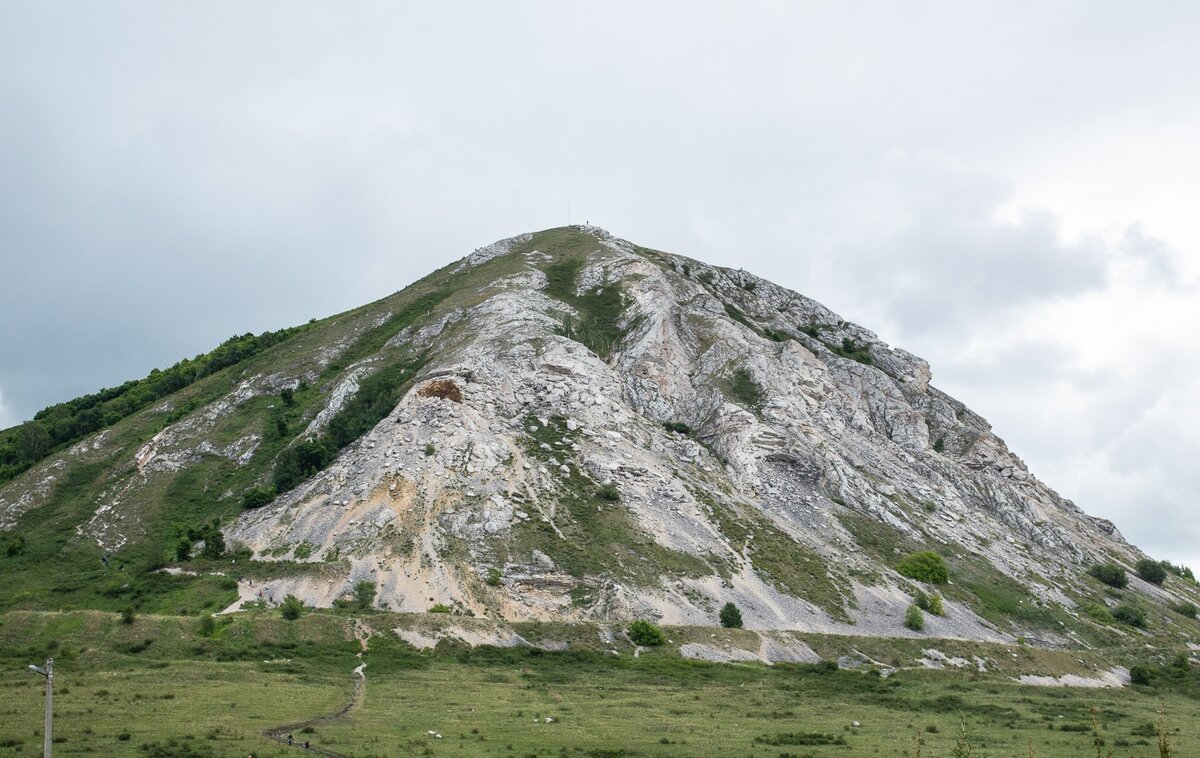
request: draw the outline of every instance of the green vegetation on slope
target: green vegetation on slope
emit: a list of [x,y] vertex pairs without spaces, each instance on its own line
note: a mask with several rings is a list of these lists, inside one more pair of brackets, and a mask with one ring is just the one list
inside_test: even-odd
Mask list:
[[845,607],[846,598],[829,574],[829,566],[819,554],[795,540],[754,508],[744,507],[735,512],[700,493],[694,493],[703,502],[708,504],[718,527],[734,548],[749,558],[756,572],[765,580],[783,592],[807,599],[827,612],[835,619],[849,620]]
[[578,319],[566,317],[560,330],[560,334],[583,344],[602,358],[607,358],[624,337],[630,327],[622,328],[621,319],[625,307],[620,286],[614,285],[594,288],[577,295],[579,275],[589,253],[597,248],[599,243],[594,236],[572,229],[555,229],[536,234],[531,241],[519,246],[522,251],[535,249],[556,256],[556,260],[544,266],[543,270],[547,277],[546,294],[573,307],[578,314]]
[[[550,425],[542,426],[534,417],[528,417],[524,428],[538,427],[526,437],[526,455],[532,460],[552,465],[567,463],[569,471],[560,481],[553,518],[545,520],[537,516],[515,528],[511,540],[497,540],[494,547],[502,561],[530,561],[534,548],[547,554],[561,570],[575,577],[612,577],[645,585],[658,583],[663,575],[697,577],[711,574],[714,570],[701,558],[662,546],[640,528],[618,496],[613,500],[614,488],[598,484],[580,469],[568,445],[572,435],[561,416],[548,419]],[[587,596],[581,596],[578,601],[586,602]],[[542,448],[543,443],[551,447],[549,451]]]
[[277,493],[285,492],[328,466],[340,451],[371,429],[394,409],[404,391],[425,362],[424,356],[409,361],[391,365],[377,371],[362,380],[357,391],[334,416],[323,433],[314,438],[307,439],[284,450],[277,458],[273,475],[273,484]]
[[147,377],[51,406],[39,411],[33,420],[0,433],[0,483],[7,481],[49,455],[101,429],[112,425],[154,402],[177,392],[204,378],[241,362],[287,340],[308,327],[305,325],[256,335],[248,334],[232,337],[210,352],[183,360],[164,370],[155,369]]

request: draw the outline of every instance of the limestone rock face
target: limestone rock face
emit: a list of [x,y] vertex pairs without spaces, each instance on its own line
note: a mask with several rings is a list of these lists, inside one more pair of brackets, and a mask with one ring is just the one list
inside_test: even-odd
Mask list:
[[[647,616],[667,623],[715,625],[722,604],[736,602],[747,627],[909,637],[903,615],[918,591],[943,594],[946,616],[927,615],[924,635],[995,640],[1024,636],[1051,644],[1067,643],[1083,622],[1073,607],[1089,595],[1082,567],[1105,559],[1130,565],[1140,557],[1110,522],[1090,517],[1035,478],[980,417],[933,386],[930,365],[801,295],[752,275],[637,246],[593,227],[567,227],[496,242],[391,297],[314,325],[301,336],[185,400],[173,399],[79,444],[0,488],[0,529],[46,503],[73,461],[114,461],[75,532],[112,552],[148,533],[147,518],[180,491],[234,513],[249,487],[269,488],[283,454],[345,427],[341,420],[377,379],[400,366],[417,367],[360,434],[272,501],[224,523],[227,544],[251,549],[255,561],[281,563],[240,583],[241,602],[295,595],[317,605],[332,605],[366,582],[378,607],[422,612],[440,603],[459,613],[513,620],[619,620]],[[902,556],[934,549],[950,564],[952,584],[932,588],[896,573]],[[276,403],[292,390],[309,399],[290,417]],[[1170,596],[1154,587],[1143,593],[1164,603]]]
[[[459,270],[511,257],[506,273],[481,285],[472,302],[401,336],[432,357],[391,414],[316,477],[237,521],[226,536],[253,548],[259,558],[290,555],[279,548],[307,543],[311,562],[333,555],[349,563],[344,576],[325,584],[293,582],[286,589],[326,604],[361,580],[375,583],[381,604],[399,610],[424,610],[435,603],[518,620],[653,616],[672,623],[712,624],[720,604],[737,602],[749,626],[901,635],[900,621],[917,585],[893,571],[893,556],[866,542],[872,529],[884,530],[897,548],[942,546],[1008,577],[1029,577],[1030,603],[1071,603],[1061,589],[1077,580],[1082,562],[1135,555],[1112,526],[1089,518],[1036,479],[980,418],[932,386],[927,362],[888,345],[808,298],[751,275],[637,247],[595,228],[579,227],[498,242],[462,261]],[[601,355],[563,327],[587,319],[578,301],[613,288],[620,292],[619,341]],[[946,618],[929,617],[933,634],[1003,640],[1009,632],[979,618],[968,603],[949,598]],[[563,237],[579,257],[571,293],[549,292],[547,270],[562,258]],[[462,403],[421,395],[419,388],[436,378],[450,378],[461,387]],[[609,545],[613,532],[636,536],[635,544]],[[594,497],[601,486],[616,493],[613,501]],[[353,378],[330,395],[341,403]],[[368,358],[351,375],[369,372]]]

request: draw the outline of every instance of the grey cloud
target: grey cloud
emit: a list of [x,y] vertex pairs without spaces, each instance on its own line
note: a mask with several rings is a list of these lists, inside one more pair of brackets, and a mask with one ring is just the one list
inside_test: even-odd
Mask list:
[[928,150],[910,154],[894,150],[885,158],[879,178],[891,207],[882,209],[884,218],[892,218],[894,226],[838,246],[835,261],[862,297],[867,296],[898,326],[901,335],[961,335],[982,324],[1005,318],[1012,309],[1050,298],[1073,295],[1103,285],[1105,272],[1105,250],[1098,243],[1061,243],[1055,218],[1047,212],[1026,212],[1017,222],[1002,220],[996,214],[1012,193],[1008,181],[965,166],[945,154]]

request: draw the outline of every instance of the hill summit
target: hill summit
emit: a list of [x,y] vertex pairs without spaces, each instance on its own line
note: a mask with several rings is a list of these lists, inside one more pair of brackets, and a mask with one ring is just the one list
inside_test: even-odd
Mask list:
[[[3,584],[9,607],[141,603],[173,610],[278,602],[288,593],[318,607],[357,601],[400,611],[441,611],[510,620],[618,620],[645,616],[673,624],[715,624],[723,604],[734,603],[748,627],[884,636],[931,635],[997,641],[1025,638],[1051,645],[1082,644],[1111,633],[1111,621],[1088,609],[1113,605],[1090,566],[1131,571],[1144,557],[1106,521],[1091,517],[1035,478],[979,416],[932,385],[929,365],[805,297],[750,274],[638,246],[593,227],[575,225],[496,242],[376,303],[281,333],[243,337],[218,360],[203,355],[137,382],[44,411],[30,428],[6,431],[10,447],[40,434],[44,453],[10,460],[10,480],[0,487],[0,525],[10,546]],[[1197,597],[1194,584],[1172,574],[1167,582],[1129,577],[1138,602],[1154,610]],[[905,623],[910,606],[937,598],[920,631]],[[54,564],[54,587],[36,577]],[[91,408],[97,419],[74,428]]]

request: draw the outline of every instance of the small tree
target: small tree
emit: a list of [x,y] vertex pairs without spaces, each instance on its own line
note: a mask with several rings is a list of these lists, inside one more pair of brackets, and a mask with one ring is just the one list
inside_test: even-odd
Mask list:
[[225,539],[216,522],[214,522],[202,530],[201,537],[204,543],[201,553],[203,557],[215,559],[220,557],[225,553],[226,547]]
[[1151,684],[1153,676],[1153,671],[1150,667],[1142,665],[1134,665],[1129,669],[1131,683],[1137,685],[1145,686]]
[[354,587],[353,592],[355,605],[361,610],[365,610],[369,609],[373,606],[376,590],[374,582],[370,581],[360,581]]
[[280,606],[282,617],[287,620],[295,620],[300,617],[304,609],[303,603],[295,596],[290,594],[285,597]]
[[182,537],[178,542],[175,549],[175,556],[176,560],[182,562],[190,560],[191,556],[192,543],[188,538]]
[[133,624],[135,618],[133,609],[131,606],[127,606],[121,610],[120,614],[121,622],[124,624],[129,625]]
[[949,571],[942,556],[930,551],[920,551],[909,555],[902,559],[897,566],[897,570],[900,574],[918,581],[933,584],[946,584],[949,579]]
[[1160,586],[1165,582],[1167,576],[1167,572],[1162,563],[1151,559],[1146,558],[1138,561],[1135,568],[1138,576],[1145,581]]
[[742,628],[743,624],[742,616],[738,607],[733,602],[727,602],[721,609],[719,613],[719,620],[722,627],[729,628]]
[[205,614],[198,621],[196,629],[197,634],[203,637],[210,637],[215,632],[216,626],[215,620],[211,614]]
[[648,621],[639,619],[632,622],[627,629],[627,634],[630,640],[636,645],[644,647],[663,645],[665,641],[665,637],[661,629],[656,625]]
[[946,613],[941,595],[934,593],[929,600],[929,606],[927,610],[931,613],[940,617],[944,617]]
[[500,585],[502,577],[500,570],[495,567],[490,567],[487,572],[485,582],[487,585],[495,587]]
[[922,631],[924,628],[924,617],[920,608],[914,603],[907,608],[904,620],[904,625],[911,630],[916,631]]
[[1106,563],[1092,565],[1087,571],[1088,575],[1107,585],[1120,589],[1128,586],[1128,579],[1125,570],[1121,567],[1113,563]]
[[921,590],[917,590],[913,598],[913,603],[919,608],[924,611],[928,611],[930,607],[930,600],[929,596]]

